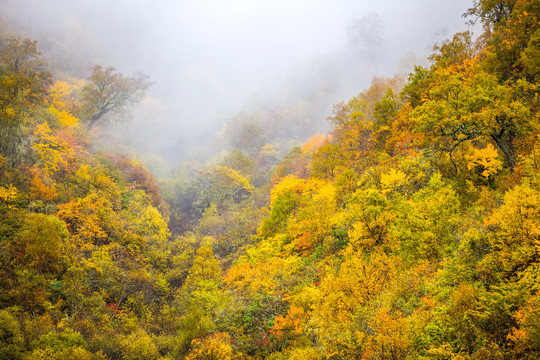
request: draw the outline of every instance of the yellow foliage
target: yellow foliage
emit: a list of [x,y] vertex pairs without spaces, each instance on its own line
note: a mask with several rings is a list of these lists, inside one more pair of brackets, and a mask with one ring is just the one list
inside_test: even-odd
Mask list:
[[361,359],[395,359],[404,358],[408,351],[410,343],[407,337],[408,324],[406,319],[401,316],[399,312],[392,313],[389,308],[382,308],[372,317],[371,324],[373,331],[373,335],[368,335],[366,349]]
[[[237,171],[229,167],[223,166],[215,165],[210,168],[209,172],[210,171],[215,172],[219,176],[223,177],[225,179],[229,179],[230,182],[235,185],[239,184],[241,188],[249,192],[253,190],[252,186],[246,178],[241,174]],[[208,171],[206,170],[200,170],[203,171]]]
[[262,293],[272,294],[284,287],[296,277],[297,271],[300,264],[299,258],[294,256],[289,256],[284,258],[280,257],[272,257],[264,259],[260,262],[252,264],[244,262],[238,264],[230,268],[226,274],[224,280],[228,285],[240,290],[246,291],[251,294]]
[[538,355],[540,340],[540,293],[537,292],[517,311],[513,315],[519,327],[514,329],[508,334],[507,338],[513,346],[512,351],[516,358],[521,358],[526,354],[532,354],[535,350]]
[[70,153],[71,149],[68,144],[54,136],[47,123],[38,124],[35,131],[36,141],[33,145],[34,150],[40,155],[41,162],[46,174],[50,175],[63,167],[67,166],[67,163],[65,159],[66,154]]
[[14,205],[10,204],[11,203],[15,201],[18,195],[18,191],[16,187],[11,184],[10,184],[6,187],[0,186],[0,203],[1,207],[0,208],[5,207],[9,208],[7,209],[12,209]]
[[203,339],[194,339],[191,344],[192,348],[191,352],[187,355],[186,360],[231,360],[239,357],[234,355],[230,337],[227,333],[220,332]]
[[282,352],[282,357],[277,357],[277,359],[298,360],[320,360],[325,359],[324,353],[319,348],[313,347],[291,347]]
[[521,270],[515,275],[523,276],[528,267],[534,267],[535,259],[540,250],[540,192],[526,184],[515,187],[504,195],[504,204],[493,212],[486,222],[487,227],[491,230],[491,240],[494,252],[482,262],[482,267],[491,268],[498,263],[503,267],[494,271],[515,272],[516,267]]
[[122,359],[127,360],[156,360],[160,357],[158,349],[151,336],[147,334],[144,330],[140,329],[125,337],[125,338],[120,341],[120,345],[123,353]]
[[90,181],[91,180],[91,176],[88,171],[88,165],[84,164],[77,170],[77,171],[75,175],[78,180],[86,181]]
[[319,148],[329,142],[330,140],[329,136],[327,134],[326,136],[319,133],[317,134],[312,136],[307,142],[303,144],[301,149],[303,154],[312,154],[316,152]]
[[331,208],[336,203],[335,195],[336,191],[331,183],[321,179],[316,179],[312,178],[308,179],[300,179],[293,176],[288,176],[283,178],[282,178],[280,182],[274,186],[271,192],[271,205],[275,205],[276,201],[282,196],[288,193],[296,194],[305,197],[307,201],[312,195],[315,202],[328,201]]
[[61,111],[68,111],[73,109],[70,109],[77,105],[77,93],[81,90],[85,83],[85,80],[75,79],[70,79],[70,83],[63,81],[56,81],[54,85],[49,89],[49,93],[52,99],[52,105],[57,109]]
[[336,189],[332,183],[326,182],[319,180],[309,179],[304,184],[308,192],[304,194],[307,198],[305,204],[299,204],[297,212],[290,217],[288,221],[287,233],[291,237],[296,239],[292,243],[292,249],[286,249],[300,252],[305,255],[315,248],[314,247],[323,245],[325,239],[332,230],[334,226],[339,224],[341,219],[340,214],[336,209]]
[[49,112],[57,116],[60,123],[63,127],[70,127],[78,125],[78,119],[75,117],[70,113],[64,110],[59,110],[52,105],[48,107]]
[[458,353],[456,353],[452,350],[452,346],[448,343],[446,343],[438,347],[428,349],[427,351],[428,357],[434,359],[447,360],[445,359],[454,360],[465,360],[470,357],[466,357]]
[[[103,173],[101,167],[90,167],[84,163],[75,173],[75,180],[79,185],[87,190],[94,189],[103,196],[117,204],[121,195],[121,191],[118,185],[113,178]],[[138,196],[135,196],[136,199]]]
[[397,170],[393,168],[387,173],[381,173],[381,189],[383,194],[387,194],[405,185],[408,180],[406,174],[398,169]]
[[311,323],[319,329],[321,340],[326,347],[338,351],[360,351],[364,346],[366,335],[357,329],[357,320],[362,314],[362,307],[390,286],[389,284],[395,276],[398,261],[397,257],[391,257],[382,252],[374,251],[369,260],[350,246],[342,252],[344,260],[336,273],[332,269],[323,279],[319,287],[319,302],[313,306]]
[[15,200],[18,194],[17,188],[11,184],[7,186],[9,187],[0,187],[0,200],[3,202],[10,202]]
[[8,119],[12,119],[16,117],[16,115],[17,115],[15,111],[12,107],[8,106],[7,106],[5,110],[3,111],[5,115]]
[[71,234],[75,244],[82,249],[91,249],[94,244],[106,241],[108,235],[102,226],[111,220],[107,218],[112,211],[110,202],[105,198],[93,193],[84,198],[75,200],[64,204],[58,205],[58,216],[65,221]]
[[387,247],[391,245],[387,240],[389,230],[392,223],[397,217],[390,207],[389,202],[385,195],[378,191],[373,189],[368,190],[359,190],[354,194],[355,202],[350,206],[350,210],[347,215],[354,223],[348,232],[350,243],[355,249],[359,250],[383,245]]
[[305,182],[305,180],[296,178],[295,176],[288,176],[281,179],[279,183],[274,186],[271,191],[271,206],[275,204],[278,201],[279,197],[288,192],[299,192],[302,186]]
[[158,210],[154,207],[149,205],[150,206],[145,207],[138,217],[136,221],[139,233],[144,237],[150,245],[163,246],[169,236],[169,233],[166,221]]
[[502,161],[499,159],[499,155],[497,151],[492,144],[488,143],[486,147],[482,149],[478,149],[473,147],[472,153],[467,156],[468,163],[467,166],[469,170],[475,170],[479,172],[482,177],[487,178],[494,175],[502,169],[503,165]]
[[310,286],[306,286],[299,290],[295,294],[291,295],[289,299],[292,305],[293,303],[295,307],[300,307],[309,313],[316,307],[317,307],[322,296],[320,287],[318,286],[318,282],[314,285]]
[[489,220],[488,225],[496,226],[503,237],[517,244],[537,243],[540,236],[540,192],[531,188],[529,185],[525,184],[517,187],[506,193],[504,200],[504,205],[495,211]]

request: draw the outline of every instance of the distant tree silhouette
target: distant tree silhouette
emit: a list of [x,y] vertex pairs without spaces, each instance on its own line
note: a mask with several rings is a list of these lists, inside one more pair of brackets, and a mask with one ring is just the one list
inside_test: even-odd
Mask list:
[[374,66],[376,71],[378,72],[378,65],[385,57],[385,45],[384,24],[379,14],[377,13],[370,13],[360,19],[356,19],[347,27],[348,33],[348,43],[349,47],[363,56]]

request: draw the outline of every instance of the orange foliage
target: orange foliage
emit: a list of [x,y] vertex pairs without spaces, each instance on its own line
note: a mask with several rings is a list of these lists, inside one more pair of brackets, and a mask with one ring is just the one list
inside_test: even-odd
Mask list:
[[35,200],[42,199],[48,201],[53,201],[57,199],[58,195],[56,190],[54,186],[49,186],[43,181],[42,176],[45,174],[41,174],[37,169],[33,169],[31,172],[33,175],[30,181],[30,199]]
[[304,232],[302,235],[293,241],[293,246],[294,250],[298,252],[302,255],[307,255],[310,251],[313,248],[315,239],[310,232]]
[[314,135],[308,139],[308,141],[303,144],[301,148],[303,154],[313,154],[322,146],[330,142],[331,140],[331,136],[329,135],[323,135],[319,133],[315,135]]
[[302,335],[303,331],[303,324],[305,320],[306,315],[303,309],[292,305],[288,311],[287,315],[283,316],[280,315],[275,317],[273,330],[271,330],[271,334],[281,341],[287,338],[293,338]]

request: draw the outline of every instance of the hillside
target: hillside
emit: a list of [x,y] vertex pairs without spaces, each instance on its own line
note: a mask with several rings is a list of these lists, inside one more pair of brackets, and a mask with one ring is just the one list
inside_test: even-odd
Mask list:
[[284,150],[304,131],[297,104],[274,114],[266,109],[240,115],[220,132],[225,145],[205,163],[193,161],[178,165],[170,175],[156,179],[139,160],[102,143],[107,137],[105,123],[118,121],[132,105],[142,100],[152,83],[145,74],[124,75],[109,67],[94,66],[87,80],[52,72],[36,41],[22,38],[3,39],[0,49],[0,359],[191,359],[536,359],[540,357],[540,102],[540,2],[536,0],[478,0],[467,13],[467,20],[482,23],[483,33],[476,37],[464,31],[435,46],[428,67],[417,66],[408,77],[374,78],[370,86],[350,100],[334,105],[328,134],[314,134],[304,145]]

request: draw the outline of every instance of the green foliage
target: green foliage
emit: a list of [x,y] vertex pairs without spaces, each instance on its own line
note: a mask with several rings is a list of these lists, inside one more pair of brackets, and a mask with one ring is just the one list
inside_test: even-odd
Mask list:
[[319,148],[313,156],[312,165],[312,176],[315,177],[325,179],[333,179],[335,176],[339,168],[343,164],[343,160],[341,158],[341,153],[340,149],[338,145],[327,144]]
[[505,21],[510,15],[514,7],[517,2],[516,0],[474,0],[473,3],[473,7],[469,9],[466,15],[475,17],[474,21],[480,18],[482,22],[486,25],[497,24]]
[[202,212],[213,203],[221,207],[226,200],[240,201],[242,199],[246,198],[248,194],[252,192],[253,188],[247,178],[237,171],[228,167],[216,165],[200,170],[197,177],[198,198],[194,205]]
[[459,223],[460,216],[459,211],[459,201],[454,190],[450,186],[445,185],[440,174],[435,174],[430,180],[427,187],[417,192],[407,204],[403,204],[402,213],[393,234],[399,239],[404,258],[416,261],[423,259],[433,261],[442,258],[454,249],[456,228]]
[[23,334],[20,328],[19,320],[6,310],[0,310],[0,359],[4,360],[13,359],[22,359],[22,355],[25,349],[25,343]]
[[32,345],[35,348],[41,348],[45,349],[49,348],[56,351],[69,347],[78,347],[87,348],[87,345],[82,336],[78,333],[71,330],[67,330],[59,333],[54,332],[50,332],[40,337],[38,341]]
[[159,353],[156,345],[150,336],[143,330],[139,330],[127,336],[119,343],[122,348],[122,359],[129,360],[157,360],[159,357]]
[[39,106],[45,106],[44,101],[47,89],[51,82],[51,75],[48,71],[47,63],[38,51],[36,41],[29,39],[10,38],[1,42],[0,47],[0,155],[5,157],[9,164],[18,164],[26,157],[28,152],[30,129],[33,124],[32,116]]
[[110,112],[116,112],[124,110],[127,106],[136,103],[142,99],[150,85],[147,76],[139,73],[132,77],[128,77],[116,72],[116,68],[110,67],[105,69],[100,66],[94,66],[89,81],[82,89],[82,115],[88,121],[87,128],[89,130],[101,119]]

